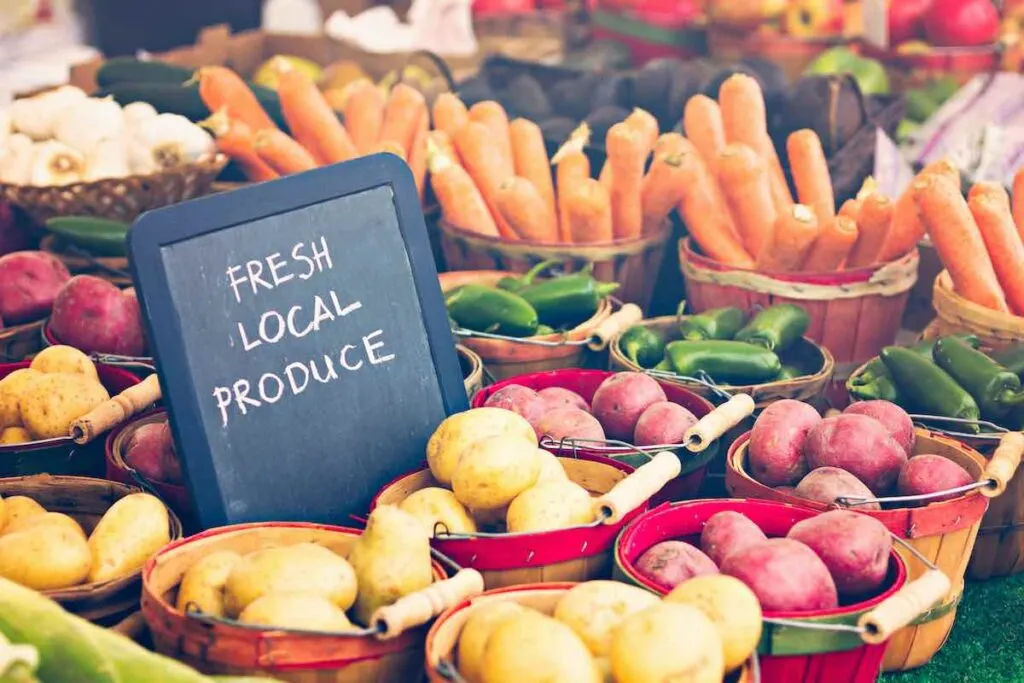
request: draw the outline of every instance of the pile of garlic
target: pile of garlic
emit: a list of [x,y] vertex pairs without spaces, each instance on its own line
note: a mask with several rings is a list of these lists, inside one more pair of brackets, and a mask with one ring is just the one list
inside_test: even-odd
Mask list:
[[6,110],[0,110],[0,182],[16,185],[57,186],[151,173],[196,161],[215,153],[215,144],[210,134],[181,115],[159,113],[147,102],[135,102],[122,107],[111,98],[90,98],[82,90],[72,86],[65,86],[34,97],[15,100]]

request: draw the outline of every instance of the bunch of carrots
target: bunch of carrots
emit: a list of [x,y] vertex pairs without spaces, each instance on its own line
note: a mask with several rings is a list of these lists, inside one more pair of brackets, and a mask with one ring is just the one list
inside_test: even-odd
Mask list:
[[426,172],[426,145],[429,126],[429,110],[421,93],[408,85],[398,83],[387,95],[369,80],[362,79],[348,85],[342,97],[343,124],[313,80],[298,69],[285,69],[280,73],[278,91],[284,116],[292,135],[278,129],[243,79],[229,67],[202,67],[197,73],[200,97],[213,114],[203,125],[216,137],[218,149],[238,163],[251,181],[264,181],[377,152],[390,152],[404,159],[412,170],[422,198]]

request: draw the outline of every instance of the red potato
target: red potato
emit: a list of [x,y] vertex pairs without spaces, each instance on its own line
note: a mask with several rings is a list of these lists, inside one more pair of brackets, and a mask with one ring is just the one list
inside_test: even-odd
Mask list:
[[541,390],[537,393],[543,398],[549,409],[571,407],[590,412],[590,406],[585,399],[577,393],[567,389],[559,387],[551,387]]
[[637,446],[647,446],[675,444],[682,443],[687,430],[698,422],[697,417],[683,406],[667,401],[652,403],[640,416],[634,429],[633,444]]
[[880,400],[872,400],[853,403],[844,410],[844,414],[859,414],[874,418],[883,424],[891,435],[910,457],[913,453],[913,448],[915,441],[915,429],[912,421],[907,412],[897,405],[888,401]]
[[799,522],[790,529],[787,538],[801,542],[815,552],[829,570],[839,594],[845,597],[864,597],[878,591],[885,581],[888,570],[892,539],[884,524],[875,518],[849,510],[833,510]]
[[769,405],[756,420],[750,436],[748,458],[751,475],[758,481],[769,486],[794,485],[808,472],[808,466],[804,456],[804,447],[809,431],[823,419],[811,405],[786,398]]
[[124,460],[133,468],[149,480],[175,484],[182,484],[182,474],[180,464],[175,452],[169,424],[165,421],[157,423],[149,423],[138,427],[132,434],[125,447]]
[[671,590],[681,583],[693,577],[719,573],[719,569],[711,559],[695,546],[675,539],[658,543],[642,553],[636,561],[636,569],[645,577],[666,590]]
[[773,538],[729,555],[721,566],[721,572],[739,579],[745,583],[757,596],[764,612],[795,612],[832,609],[838,606],[838,597],[835,583],[826,566],[816,553],[803,543],[788,538]]
[[[953,461],[938,455],[930,454],[922,454],[910,458],[900,471],[897,482],[898,493],[902,496],[929,494],[948,490],[974,483],[975,479],[968,471]],[[923,501],[919,504],[925,505],[929,503],[952,499],[965,494],[955,493]]]
[[67,282],[55,299],[50,321],[50,329],[60,342],[77,348],[87,353],[97,352],[129,356],[142,356],[145,352],[145,342],[139,305],[134,290],[121,290],[107,280],[92,275],[77,275]]
[[595,393],[592,402],[592,414],[599,420],[609,438],[626,441],[632,440],[636,425],[641,415],[650,405],[667,400],[666,394],[657,381],[645,374],[634,372],[619,372],[604,380]]
[[504,409],[516,413],[528,421],[538,434],[538,423],[549,408],[543,398],[534,390],[521,385],[511,384],[500,389],[490,396],[485,403],[485,407],[492,407]]
[[605,440],[605,433],[601,425],[593,415],[577,408],[568,408],[548,409],[535,425],[535,430],[539,438],[547,437],[555,441],[573,438],[577,439],[601,441]]
[[902,467],[907,461],[907,453],[893,437],[881,422],[865,415],[851,414],[841,414],[823,420],[809,432],[806,443],[805,453],[809,467],[837,467],[851,473],[867,486],[875,495],[881,495],[893,487]]
[[[865,484],[852,474],[842,469],[835,467],[820,467],[813,470],[802,479],[795,489],[795,495],[804,499],[816,501],[830,505],[835,504],[837,497],[844,496],[874,498],[874,494]],[[881,510],[881,505],[875,502],[855,506],[859,510]]]
[[59,292],[72,277],[61,261],[52,255],[42,251],[18,251],[0,257],[0,318],[9,326],[36,321],[49,315]]
[[700,544],[701,550],[720,567],[729,555],[766,540],[766,536],[761,529],[743,514],[733,511],[724,511],[714,515],[707,520],[702,531]]

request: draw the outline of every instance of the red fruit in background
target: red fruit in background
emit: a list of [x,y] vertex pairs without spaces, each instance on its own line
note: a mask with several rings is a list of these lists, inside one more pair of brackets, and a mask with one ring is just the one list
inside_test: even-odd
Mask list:
[[927,40],[934,45],[942,47],[962,47],[987,45],[993,43],[998,35],[1000,20],[998,11],[990,0],[935,0],[925,19],[925,29]]
[[892,0],[889,4],[888,15],[889,45],[896,45],[909,41],[924,39],[924,23],[934,0]]

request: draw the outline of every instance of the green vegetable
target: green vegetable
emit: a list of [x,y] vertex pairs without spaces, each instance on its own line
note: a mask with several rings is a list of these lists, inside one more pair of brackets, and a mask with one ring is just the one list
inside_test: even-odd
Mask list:
[[798,367],[786,365],[787,366],[783,366],[775,380],[776,381],[789,380],[805,376],[808,374]]
[[782,366],[778,356],[773,352],[762,347],[744,342],[724,340],[690,341],[684,340],[667,344],[665,354],[677,374],[693,377],[700,371],[704,371],[716,381],[735,385],[756,384],[770,380],[778,376]]
[[[886,367],[892,375],[900,393],[906,396],[914,406],[930,416],[978,420],[980,416],[978,405],[969,393],[959,385],[955,379],[939,366],[911,350],[895,346],[884,347],[880,356]],[[965,428],[977,434],[978,429],[977,425],[969,425]]]
[[684,319],[680,325],[683,340],[732,340],[742,328],[746,320],[746,315],[743,310],[735,307],[712,309]]
[[544,335],[548,335],[556,333],[556,330],[550,326],[541,324],[542,325],[538,325],[534,334],[537,336]]
[[674,371],[673,367],[668,357],[666,356],[656,365],[654,366],[653,370],[670,373]]
[[634,325],[628,329],[620,336],[618,341],[619,347],[626,358],[642,368],[650,368],[655,366],[665,358],[665,339],[660,333],[643,325]]
[[41,683],[35,674],[38,664],[38,651],[31,644],[13,644],[0,631],[0,683]]
[[809,317],[804,309],[793,304],[780,304],[766,309],[757,314],[751,321],[736,334],[735,340],[757,344],[777,353],[781,353],[803,336],[809,325]]
[[1020,377],[1024,374],[1024,344],[1018,344],[996,351],[989,354],[991,358],[1009,371]]
[[870,380],[854,382],[855,378],[848,380],[846,387],[851,396],[861,400],[884,400],[902,405],[902,398],[891,376],[886,369],[886,374],[877,376]]
[[[929,360],[934,360],[934,348],[936,344],[941,338],[933,338],[920,341],[908,347],[909,349],[918,353]],[[980,340],[976,335],[970,334],[961,334],[957,335],[951,335],[947,338],[953,338],[958,339],[966,343],[972,348],[977,349],[980,345]]]
[[84,216],[53,217],[46,222],[46,228],[69,244],[80,247],[97,256],[126,256],[126,235],[131,225],[122,222]]
[[[101,90],[96,97],[112,96],[122,106],[138,101],[149,102],[159,113],[173,113],[182,115],[194,122],[201,122],[212,114],[199,95],[198,84],[178,85],[171,83],[149,82],[116,83]],[[259,86],[251,85],[252,90],[267,113],[284,131],[288,129],[282,113],[280,100],[276,92]]]
[[934,349],[935,362],[973,397],[978,405],[982,416],[990,420],[999,420],[1007,415],[1015,406],[1024,404],[1024,395],[1021,391],[1021,383],[1017,375],[1011,372],[983,353],[972,348],[962,341],[951,337],[938,339]]
[[592,277],[593,264],[589,264],[586,268],[578,272],[536,283],[522,289],[518,293],[536,312],[540,321],[553,327],[572,327],[586,320],[595,314],[602,300],[619,288],[619,283],[600,283]]
[[114,57],[106,60],[98,70],[96,76],[96,82],[102,88],[121,83],[160,83],[182,85],[193,77],[194,70],[155,60],[144,61],[130,57]]
[[497,284],[499,288],[517,293],[532,285],[536,277],[551,267],[560,263],[560,260],[547,260],[536,265],[521,277],[515,277],[507,276],[500,279]]
[[448,313],[461,327],[474,331],[498,334],[514,337],[526,337],[534,335],[538,327],[538,317],[536,311],[517,294],[477,284],[466,284],[461,287],[448,298],[446,302]]

